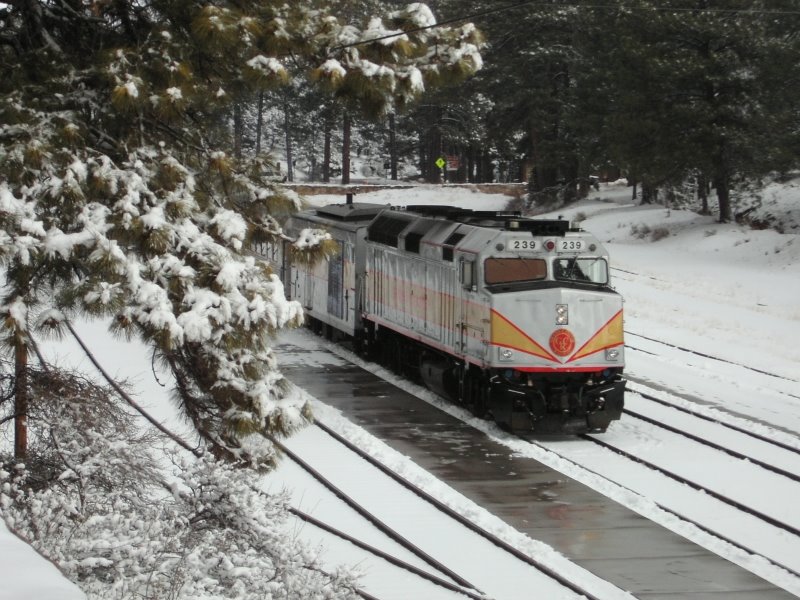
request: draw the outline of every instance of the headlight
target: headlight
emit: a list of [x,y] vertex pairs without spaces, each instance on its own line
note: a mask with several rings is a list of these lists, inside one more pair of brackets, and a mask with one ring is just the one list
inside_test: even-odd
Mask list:
[[509,361],[513,360],[514,355],[513,351],[507,348],[499,348],[499,361]]
[[568,325],[568,305],[564,304],[556,304],[556,325]]
[[605,357],[607,361],[614,361],[618,360],[621,351],[617,348],[609,348],[605,350]]

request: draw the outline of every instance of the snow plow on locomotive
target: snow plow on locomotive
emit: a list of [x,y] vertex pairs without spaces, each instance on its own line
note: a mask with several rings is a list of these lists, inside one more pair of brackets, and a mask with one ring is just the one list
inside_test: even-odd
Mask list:
[[337,256],[313,266],[291,264],[285,252],[278,259],[288,296],[301,302],[311,323],[330,336],[351,338],[360,352],[407,376],[423,381],[428,387],[515,432],[576,433],[604,430],[622,414],[624,382],[622,297],[609,286],[607,253],[596,238],[563,220],[528,219],[514,212],[476,211],[443,206],[409,206],[403,209],[382,205],[347,202],[295,213],[286,224],[287,233],[298,237],[316,229],[326,229],[340,247]]

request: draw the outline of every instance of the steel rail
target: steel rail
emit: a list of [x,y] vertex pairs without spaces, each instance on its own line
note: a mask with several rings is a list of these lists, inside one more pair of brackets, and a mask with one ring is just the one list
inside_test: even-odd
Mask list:
[[314,526],[340,538],[388,562],[393,565],[408,571],[435,584],[466,596],[475,600],[486,600],[486,596],[466,589],[425,571],[356,538],[298,509],[290,507],[290,512],[302,520]]
[[[626,388],[626,392],[637,394],[643,398],[662,405],[690,415],[708,422],[719,425],[782,449],[796,454],[800,454],[800,449],[790,445],[738,426],[697,412],[689,408],[680,406],[640,391]],[[627,379],[632,379],[629,375]]]
[[497,536],[485,530],[450,507],[407,480],[336,432],[316,419],[315,425],[327,433],[336,440],[357,454],[391,478],[410,491],[431,504],[436,508],[469,529],[515,557],[535,568],[572,591],[590,600],[600,600],[597,596],[571,581],[556,571],[517,549]]
[[676,481],[692,488],[748,514],[760,519],[777,528],[788,532],[800,537],[800,529],[782,522],[774,518],[724,495],[703,486],[689,479],[616,447],[589,434],[581,434],[579,437],[597,444],[606,449],[623,457],[643,465]]
[[713,449],[727,454],[735,458],[748,461],[750,463],[792,480],[793,481],[800,483],[800,475],[783,469],[724,446],[717,443],[666,424],[655,419],[641,414],[629,409],[623,409],[624,413],[633,417],[701,444]]
[[[667,342],[626,330],[624,330],[625,335],[629,335],[637,337],[685,352],[691,354],[734,366],[777,379],[798,383],[800,383],[800,380],[773,373],[768,371],[753,367],[705,353]],[[800,398],[800,397],[785,392],[785,395],[792,397]]]
[[480,591],[467,580],[456,573],[391,528],[335,485],[317,470],[272,435],[266,437],[282,452],[330,491],[378,529],[432,567],[449,577],[463,587]]
[[[651,498],[650,499],[657,508],[685,522],[694,525],[698,530],[725,542],[738,549],[751,555],[760,557],[772,564],[800,578],[800,573],[770,558],[765,557],[759,552],[752,549],[733,539],[711,529],[706,525],[657,502]],[[603,474],[578,463],[564,455],[549,448],[543,446],[539,443],[521,435],[516,435],[521,439],[548,452],[584,471],[611,483],[619,488],[637,496],[642,497],[641,493],[629,487],[611,479]]]

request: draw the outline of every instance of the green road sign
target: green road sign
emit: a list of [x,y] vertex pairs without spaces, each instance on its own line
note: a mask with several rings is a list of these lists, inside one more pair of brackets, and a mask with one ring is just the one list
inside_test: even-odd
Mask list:
[[435,161],[435,165],[441,169],[445,167],[446,161],[444,157],[440,157]]

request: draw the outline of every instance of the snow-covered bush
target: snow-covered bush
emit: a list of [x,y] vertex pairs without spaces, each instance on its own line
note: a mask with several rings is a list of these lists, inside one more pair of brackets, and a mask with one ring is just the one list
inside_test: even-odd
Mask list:
[[36,400],[31,408],[31,462],[26,466],[12,464],[6,452],[0,474],[0,506],[5,523],[53,561],[93,599],[140,599],[305,598],[336,599],[357,597],[352,579],[347,573],[326,574],[316,566],[313,553],[291,538],[284,524],[288,513],[285,498],[258,491],[252,470],[216,460],[208,453],[199,459],[152,434],[142,432],[141,421],[109,397],[109,391],[75,375],[38,371],[30,377]]

